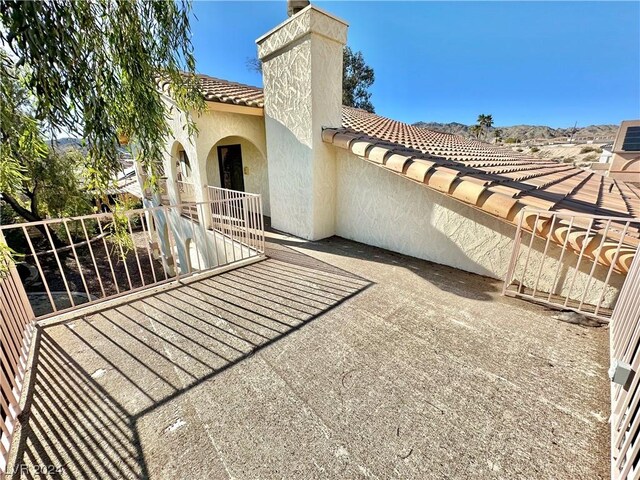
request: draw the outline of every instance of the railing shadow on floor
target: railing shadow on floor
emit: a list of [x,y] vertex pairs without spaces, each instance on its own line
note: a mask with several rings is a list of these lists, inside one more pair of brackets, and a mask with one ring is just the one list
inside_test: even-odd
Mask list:
[[14,464],[15,478],[30,478],[40,466],[61,467],[61,471],[51,471],[53,478],[148,478],[150,474],[145,458],[149,445],[143,446],[145,437],[141,433],[141,420],[264,348],[280,340],[367,289],[373,283],[289,248],[277,245],[274,258],[126,302],[62,324],[40,327],[27,405],[21,419],[22,426]]

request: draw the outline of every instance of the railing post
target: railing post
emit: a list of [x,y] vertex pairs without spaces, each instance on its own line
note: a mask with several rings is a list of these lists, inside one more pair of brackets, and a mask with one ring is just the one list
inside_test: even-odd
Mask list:
[[512,282],[520,247],[522,231],[522,223],[524,215],[524,209],[519,217],[518,225],[517,225],[512,252],[505,279],[502,292],[502,295],[505,295],[509,286]]
[[[613,480],[632,478],[636,478],[639,472],[637,463],[640,452],[640,438],[636,434],[640,426],[640,392],[638,385],[640,378],[640,312],[640,256],[636,253],[620,293],[611,318],[610,329],[610,348],[611,368],[609,373],[614,380],[616,376],[616,364],[630,367],[632,377],[628,380],[626,385],[611,383],[611,476]],[[634,465],[636,470],[632,472]]]

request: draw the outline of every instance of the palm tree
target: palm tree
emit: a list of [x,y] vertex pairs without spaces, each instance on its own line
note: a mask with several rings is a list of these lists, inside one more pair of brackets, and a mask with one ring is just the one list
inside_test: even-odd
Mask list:
[[469,129],[471,133],[476,139],[480,139],[480,136],[482,132],[482,126],[478,124],[479,125],[474,125],[469,128],[471,129]]
[[477,122],[480,129],[483,134],[486,133],[487,130],[493,126],[493,119],[491,114],[487,115],[481,113],[478,117]]

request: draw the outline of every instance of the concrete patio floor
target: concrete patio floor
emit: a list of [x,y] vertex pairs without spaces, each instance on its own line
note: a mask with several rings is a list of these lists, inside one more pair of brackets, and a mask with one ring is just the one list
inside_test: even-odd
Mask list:
[[268,260],[140,298],[66,322],[42,327],[29,398],[14,453],[15,478],[31,478],[37,465],[60,467],[60,478],[252,479],[293,478],[461,478],[608,478],[608,331],[558,322],[545,308],[499,296],[501,282],[337,238],[312,243],[269,233]]

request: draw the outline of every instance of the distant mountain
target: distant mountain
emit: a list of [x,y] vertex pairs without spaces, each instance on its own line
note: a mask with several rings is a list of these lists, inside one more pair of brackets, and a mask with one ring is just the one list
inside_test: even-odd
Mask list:
[[[84,154],[88,153],[88,148],[84,140],[70,137],[62,137],[54,140],[54,149],[61,151],[65,151],[74,149],[78,150]],[[131,155],[127,149],[123,147],[117,147],[121,158],[126,159],[130,159]]]
[[[521,140],[565,138],[570,137],[573,128],[554,128],[546,126],[524,125],[516,125],[505,127],[496,127],[489,129],[489,138],[493,138],[493,131],[497,129],[501,130],[503,139],[512,138]],[[574,135],[574,139],[579,140],[589,140],[612,141],[615,137],[618,129],[618,125],[593,125],[586,127],[578,127]],[[468,138],[472,137],[469,130],[470,126],[456,122],[448,123],[426,122],[415,122],[414,126],[432,130],[460,135]]]
[[76,149],[82,151],[80,152],[86,153],[87,149],[83,142],[83,140],[75,138],[67,137],[58,138],[53,141],[53,145],[55,149],[64,151],[72,149]]

